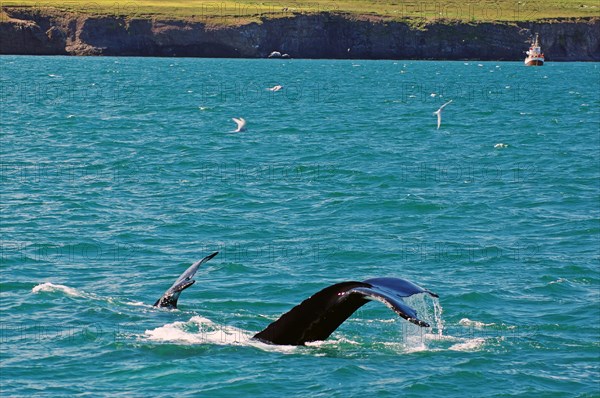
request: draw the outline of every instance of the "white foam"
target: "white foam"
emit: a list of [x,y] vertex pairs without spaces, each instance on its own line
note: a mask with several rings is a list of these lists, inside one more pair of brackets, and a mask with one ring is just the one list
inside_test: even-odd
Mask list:
[[362,344],[360,342],[344,337],[339,337],[341,338],[337,338],[333,339],[333,338],[327,340],[319,341],[305,342],[306,346],[312,347],[335,346],[341,344],[358,345]]
[[548,283],[549,285],[554,284],[560,283],[569,282],[568,279],[564,278],[559,278],[559,279],[552,281]]
[[471,339],[466,339],[466,341],[452,345],[447,349],[454,351],[475,351],[481,348],[481,346],[485,343],[485,339],[481,338],[475,338]]
[[217,324],[210,320],[201,316],[194,316],[185,322],[175,322],[150,330],[145,331],[144,336],[149,340],[160,342],[170,342],[194,345],[198,344],[219,345],[235,345],[250,346],[269,351],[275,351],[287,353],[297,349],[293,346],[278,346],[268,344],[252,339],[253,333],[234,327]]
[[410,353],[425,351],[431,350],[430,348],[426,343],[427,338],[423,335],[412,335],[408,334],[403,337],[404,349],[405,352]]
[[368,323],[394,323],[398,321],[398,320],[397,316],[396,318],[384,319],[371,319],[365,321]]
[[154,341],[173,342],[180,342],[190,344],[215,344],[222,345],[237,344],[248,339],[245,333],[241,330],[228,327],[220,327],[210,320],[200,316],[194,316],[186,322],[178,322],[170,323],[154,329],[144,331],[147,338]]
[[470,326],[474,327],[481,328],[489,326],[493,326],[496,324],[494,323],[486,323],[478,321],[474,321],[467,318],[462,318],[459,322],[460,325],[465,326]]
[[[166,324],[157,328],[145,331],[142,338],[157,342],[169,342],[179,344],[197,345],[244,346],[257,348],[266,351],[285,353],[311,353],[317,355],[322,355],[312,350],[304,351],[296,346],[274,345],[261,342],[252,338],[254,333],[230,326],[220,325],[204,317],[195,315],[187,321],[180,321]],[[471,352],[480,350],[486,342],[486,338],[465,338],[442,334],[443,326],[438,325],[438,330],[427,334],[423,328],[410,324],[407,328],[403,328],[402,341],[396,341],[380,342],[386,347],[405,354],[427,351],[433,352],[446,350]],[[344,336],[323,341],[307,342],[306,346],[316,350],[320,348],[337,347],[345,345],[359,346],[363,343]],[[495,325],[471,320],[464,318],[460,325],[487,326]],[[437,312],[438,317],[441,312]]]
[[[72,297],[77,297],[103,301],[114,304],[120,302],[120,300],[112,298],[113,297],[104,298],[94,294],[85,292],[81,290],[64,285],[56,284],[50,282],[46,282],[37,285],[32,288],[32,293],[55,292],[60,292]],[[153,307],[143,302],[135,301],[126,301],[121,303],[126,305],[148,307],[152,308]]]
[[[421,328],[412,324],[403,324],[402,349],[403,353],[412,353],[426,351],[441,351],[445,350],[460,351],[477,351],[486,343],[486,338],[472,338],[458,337],[444,334],[445,330],[445,324],[442,317],[443,309],[439,300],[426,295],[416,295],[406,299],[410,306],[416,309],[420,319],[424,320],[430,324],[432,328]],[[463,326],[483,327],[496,325],[493,323],[485,323],[464,318],[458,323]]]
[[86,296],[86,294],[76,289],[63,285],[58,284],[54,284],[50,282],[46,282],[36,286],[32,288],[32,293],[45,292],[54,292],[59,291],[71,296],[78,297],[82,297]]
[[404,348],[404,352],[409,353],[413,353],[427,351],[433,351],[423,343],[423,344],[414,345],[410,346],[405,346]]

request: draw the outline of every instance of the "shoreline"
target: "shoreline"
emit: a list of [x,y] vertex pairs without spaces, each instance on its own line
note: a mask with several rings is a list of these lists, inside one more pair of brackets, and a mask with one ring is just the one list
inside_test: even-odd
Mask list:
[[[216,59],[241,60],[254,60],[267,59],[269,58],[245,57],[206,57],[184,56],[166,56],[144,55],[83,55],[61,54],[12,54],[0,53],[0,60],[4,57],[26,57],[79,58],[95,57],[108,58],[165,58],[188,59]],[[294,58],[280,59],[282,61],[369,61],[407,62],[436,62],[440,61],[447,62],[467,62],[471,63],[478,62],[494,62],[523,63],[523,59],[515,60],[506,60],[488,59],[484,60],[475,58],[469,59],[427,59],[413,58],[409,59],[383,58]],[[554,60],[550,61],[546,61],[544,65],[552,64],[556,63],[560,64],[565,63],[589,63],[591,64],[600,62],[597,60],[585,60],[581,61],[577,60]]]
[[260,23],[252,22],[241,25],[217,26],[191,20],[136,18],[77,14],[50,9],[41,10],[24,7],[4,7],[3,11],[9,17],[0,22],[0,55],[136,56],[224,58],[266,58],[275,50],[297,59],[362,59],[488,61],[522,61],[530,39],[536,33],[540,33],[541,43],[548,62],[563,61],[600,61],[600,18],[581,18],[546,21],[502,22],[468,22],[453,20],[438,20],[423,24],[354,18],[349,15],[334,13],[300,14],[283,18],[264,18]]

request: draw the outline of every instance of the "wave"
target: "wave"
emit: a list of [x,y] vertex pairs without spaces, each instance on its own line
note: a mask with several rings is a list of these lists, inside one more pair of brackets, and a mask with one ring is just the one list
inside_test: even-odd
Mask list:
[[49,282],[44,282],[46,283],[39,284],[32,288],[32,293],[47,292],[61,292],[66,294],[70,296],[77,297],[94,298],[94,294],[89,294],[74,288],[69,287],[64,285],[56,284]]
[[494,326],[497,324],[493,323],[486,323],[478,321],[474,321],[467,318],[463,318],[459,321],[459,325],[464,326],[481,328],[489,326]]
[[59,284],[55,284],[50,282],[44,282],[33,287],[31,292],[36,294],[43,293],[50,293],[59,292],[72,297],[84,298],[99,301],[104,301],[112,304],[117,303],[134,306],[152,307],[146,303],[135,301],[124,301],[116,300],[111,297],[102,297],[92,293],[88,293],[82,290]]
[[564,278],[559,278],[557,279],[552,281],[546,284],[549,285],[563,283],[565,282],[570,283],[570,281],[568,279]]
[[486,339],[482,338],[473,338],[469,339],[466,339],[466,341],[452,345],[447,349],[454,351],[477,351],[486,343]]

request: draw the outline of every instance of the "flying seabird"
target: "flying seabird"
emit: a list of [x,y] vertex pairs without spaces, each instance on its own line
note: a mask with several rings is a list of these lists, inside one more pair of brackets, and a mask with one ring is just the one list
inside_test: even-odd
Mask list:
[[237,129],[232,132],[241,132],[245,131],[246,121],[244,118],[232,118],[232,119],[237,125]]
[[451,103],[453,101],[451,100],[441,106],[436,112],[433,113],[437,115],[437,129],[439,129],[441,124],[441,113],[444,107]]

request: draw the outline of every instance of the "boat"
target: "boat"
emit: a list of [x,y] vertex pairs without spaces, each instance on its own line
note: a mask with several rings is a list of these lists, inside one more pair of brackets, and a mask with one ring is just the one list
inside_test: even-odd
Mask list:
[[545,61],[544,55],[541,50],[539,43],[539,38],[537,33],[528,51],[526,52],[527,56],[524,61],[526,66],[542,66]]

